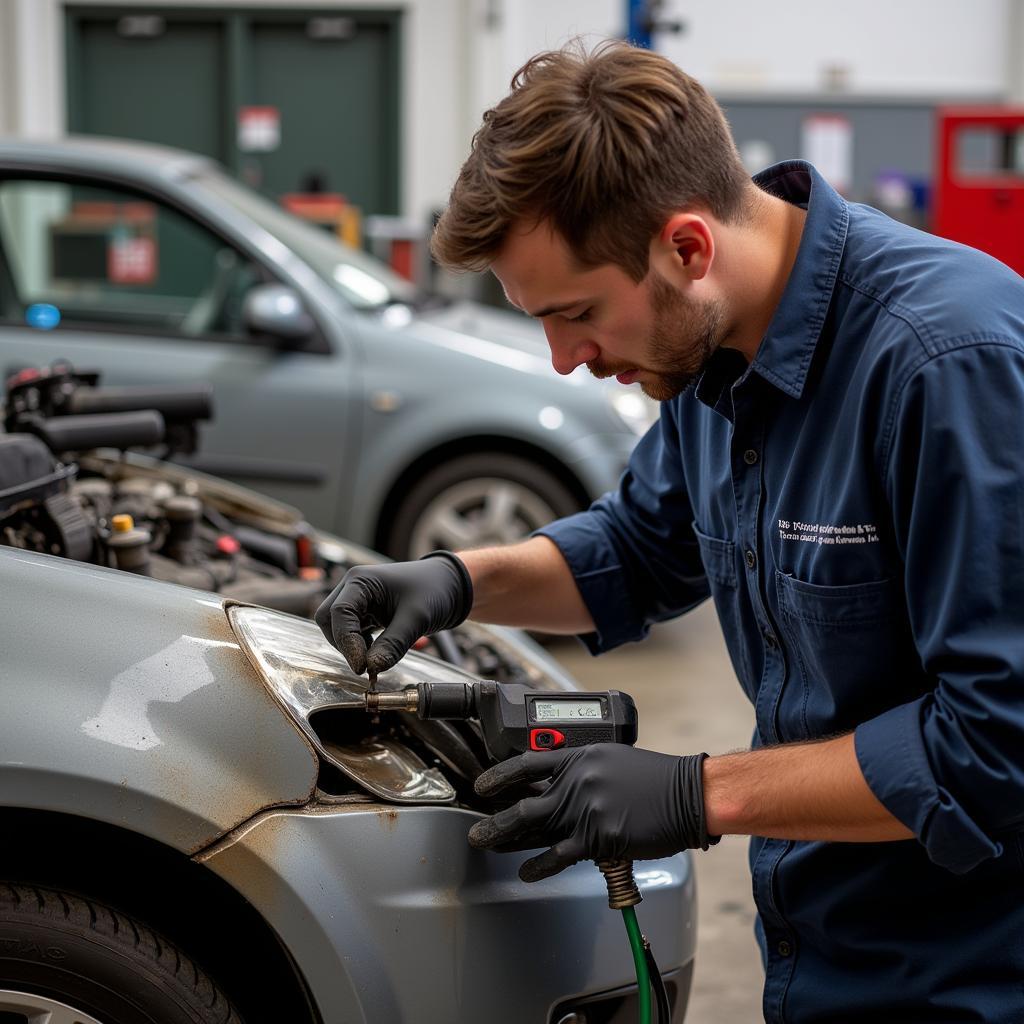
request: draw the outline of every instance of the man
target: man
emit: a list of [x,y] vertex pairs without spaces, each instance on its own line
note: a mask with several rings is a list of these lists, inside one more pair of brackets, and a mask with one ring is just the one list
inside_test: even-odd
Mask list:
[[[863,1021],[1024,1021],[1024,526],[1024,283],[988,256],[896,224],[872,209],[846,203],[809,165],[795,160],[746,177],[719,109],[699,84],[657,55],[615,43],[594,53],[542,53],[516,74],[510,95],[486,115],[435,235],[434,254],[449,267],[492,269],[512,304],[541,320],[559,373],[579,367],[639,386],[662,403],[660,421],[639,443],[617,491],[519,545],[352,570],[316,618],[356,671],[385,671],[418,637],[466,618],[579,635],[594,654],[645,635],[651,623],[674,617],[713,595],[737,675],[757,713],[751,752],[681,758],[611,745],[525,755],[488,770],[476,785],[485,794],[522,779],[552,780],[545,792],[473,825],[471,843],[503,849],[551,848],[523,864],[524,880],[543,878],[583,858],[656,856],[711,844],[721,834],[748,834],[764,969],[766,1021]],[[387,627],[367,652],[364,637],[370,626]]]

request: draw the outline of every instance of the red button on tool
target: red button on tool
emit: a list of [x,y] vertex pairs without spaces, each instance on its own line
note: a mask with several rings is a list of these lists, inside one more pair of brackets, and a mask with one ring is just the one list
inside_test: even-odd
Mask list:
[[535,751],[555,749],[564,746],[566,741],[564,734],[557,730],[548,728],[537,728],[530,731],[530,748]]

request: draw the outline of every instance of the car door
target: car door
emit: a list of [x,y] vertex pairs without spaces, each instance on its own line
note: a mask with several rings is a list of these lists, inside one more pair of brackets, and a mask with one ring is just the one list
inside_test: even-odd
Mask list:
[[323,460],[324,446],[304,446],[302,438],[332,437],[334,454],[352,447],[355,412],[351,398],[357,387],[354,365],[339,368],[329,340],[320,330],[307,342],[285,348],[246,329],[243,314],[245,295],[258,284],[276,283],[274,268],[255,258],[185,210],[148,191],[70,174],[29,174],[0,170],[0,373],[67,359],[80,371],[100,371],[102,383],[164,385],[206,381],[214,387],[214,421],[201,429],[201,453],[189,462],[299,506],[314,524],[334,524],[343,460]]

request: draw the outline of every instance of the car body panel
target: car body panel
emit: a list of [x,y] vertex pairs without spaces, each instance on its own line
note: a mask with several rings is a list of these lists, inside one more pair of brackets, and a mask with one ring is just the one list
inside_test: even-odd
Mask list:
[[170,384],[202,379],[214,384],[216,420],[202,429],[202,455],[188,459],[189,464],[239,481],[300,507],[312,524],[372,546],[387,495],[402,489],[409,466],[426,453],[457,439],[492,437],[539,450],[556,463],[568,467],[591,499],[614,486],[637,436],[609,404],[614,383],[595,380],[582,368],[565,378],[554,373],[541,326],[521,316],[463,301],[441,309],[390,306],[380,311],[358,311],[299,254],[203,182],[217,167],[205,158],[139,143],[75,138],[51,143],[0,139],[0,175],[22,171],[86,177],[135,189],[173,206],[203,224],[263,270],[267,277],[295,289],[318,326],[318,343],[302,351],[284,351],[247,338],[188,337],[61,326],[47,333],[9,320],[0,325],[0,371],[66,358],[83,370],[100,370],[105,384]]
[[[470,849],[465,836],[480,813],[462,806],[396,806],[351,788],[329,789],[307,736],[253,668],[231,628],[224,601],[216,595],[77,562],[0,547],[0,590],[5,598],[0,627],[0,676],[6,713],[0,720],[0,805],[92,819],[149,837],[191,858],[244,897],[282,942],[325,1022],[453,1024],[487,1019],[492,1024],[548,1019],[554,1005],[631,985],[634,971],[620,915],[608,909],[604,880],[592,864],[580,865],[529,887],[515,873],[526,854],[504,855]],[[644,899],[638,915],[665,974],[688,977],[696,942],[695,882],[690,854],[634,865]],[[549,683],[573,684],[517,632],[470,624],[462,627],[494,634],[524,658],[523,670],[557,675]],[[422,677],[449,666],[412,652],[402,665]],[[334,670],[346,687],[366,685],[344,668],[339,657]]]
[[[345,398],[359,389],[359,372],[343,358],[331,359],[317,353],[279,352],[259,345],[246,346],[208,339],[200,343],[163,337],[127,335],[116,338],[97,332],[70,330],[44,333],[27,328],[0,327],[0,371],[14,368],[20,359],[6,344],[7,336],[24,332],[15,352],[41,366],[63,358],[84,370],[102,369],[102,384],[172,386],[204,381],[213,385],[215,420],[200,425],[200,455],[180,460],[193,467],[234,480],[258,479],[261,491],[276,499],[299,502],[310,522],[330,524],[336,514],[337,495],[350,485],[342,469],[349,447],[359,443],[358,403]],[[298,444],[302,437],[331,439],[333,446],[327,451],[324,443]]]
[[[325,1020],[385,1024],[400,1021],[434,1024],[487,1020],[491,1024],[547,1021],[552,1007],[567,997],[612,989],[636,981],[621,914],[609,910],[603,879],[593,864],[581,864],[543,882],[527,885],[515,873],[526,854],[505,855],[470,849],[465,836],[478,814],[458,808],[401,808],[381,804],[266,813],[196,858],[244,895],[269,922],[296,957]],[[636,864],[635,871],[644,900],[636,912],[664,973],[689,963],[694,955],[696,921],[683,915],[694,906],[693,866],[689,854]]]
[[[519,351],[439,326],[414,319],[402,333],[374,324],[365,325],[366,351],[364,382],[368,396],[386,393],[399,403],[395,412],[381,412],[366,403],[362,430],[363,454],[353,461],[347,506],[340,506],[345,525],[335,532],[371,537],[380,511],[397,478],[426,452],[470,438],[492,438],[538,449],[563,464],[576,463],[575,472],[587,493],[595,497],[615,485],[636,439],[632,434],[616,434],[613,409],[586,384],[580,388],[550,374],[550,363],[530,351]],[[557,433],[542,426],[543,410],[558,410]],[[591,438],[596,438],[585,460],[576,458],[577,445],[586,447]],[[456,384],[458,401],[436,402],[436,394],[452,394]],[[394,366],[403,365],[406,374],[397,376]],[[605,443],[610,434],[617,438],[614,447]]]
[[2,676],[4,715],[0,717],[0,805],[83,815],[138,832],[185,853],[195,852],[267,807],[307,802],[316,785],[317,763],[312,747],[271,697],[239,646],[217,596],[81,563],[0,547],[0,571],[3,579]]

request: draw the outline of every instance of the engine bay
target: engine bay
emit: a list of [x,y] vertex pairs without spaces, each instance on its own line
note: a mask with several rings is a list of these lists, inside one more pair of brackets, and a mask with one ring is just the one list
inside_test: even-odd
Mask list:
[[[136,398],[119,388],[112,402],[121,412],[80,413],[73,410],[111,403],[92,375],[79,375],[63,364],[49,370],[24,372],[8,383],[4,432],[0,433],[0,544],[132,573],[217,594],[229,605],[257,606],[309,619],[352,565],[380,557],[314,530],[296,509],[221,480],[183,468],[166,457],[198,443],[194,414],[209,415],[208,400],[185,402],[181,392],[170,406],[174,430],[168,430],[159,410],[139,410],[136,403],[169,397],[150,393]],[[482,805],[471,784],[490,762],[475,724],[420,721],[415,715],[393,712],[373,717],[327,708],[309,717],[321,763],[317,798],[330,802],[385,798],[393,779],[404,776],[406,792],[415,792],[433,774],[440,784],[422,802]],[[537,686],[559,686],[498,631],[468,621],[458,628],[421,639],[414,648],[476,677]],[[155,436],[165,445],[160,457],[127,449]],[[174,421],[174,410],[184,408],[187,414]]]

